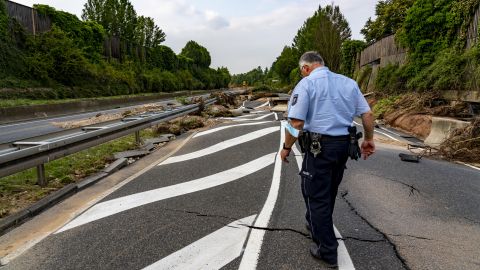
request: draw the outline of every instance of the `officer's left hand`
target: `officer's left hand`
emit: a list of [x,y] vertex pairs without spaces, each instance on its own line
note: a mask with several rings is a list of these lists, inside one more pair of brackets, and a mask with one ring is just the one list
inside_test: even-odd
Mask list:
[[287,163],[289,163],[289,160],[288,162],[287,158],[289,155],[291,150],[282,149],[280,153],[280,156],[282,160],[283,161]]

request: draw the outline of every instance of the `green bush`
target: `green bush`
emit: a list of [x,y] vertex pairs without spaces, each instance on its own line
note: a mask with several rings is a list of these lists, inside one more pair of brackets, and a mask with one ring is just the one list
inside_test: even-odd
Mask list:
[[257,86],[252,89],[252,92],[273,92],[274,90],[273,88],[267,85],[259,85],[261,86]]
[[372,67],[369,65],[367,65],[360,70],[357,78],[357,82],[360,88],[360,89],[367,90],[369,82],[370,77],[372,72]]
[[403,70],[398,64],[394,65],[395,64],[390,64],[385,67],[379,69],[378,72],[375,83],[375,90],[386,93],[398,93],[405,89],[406,80],[403,76]]
[[[122,42],[121,59],[104,59],[102,54],[105,31],[101,25],[92,21],[81,21],[76,16],[45,5],[35,5],[38,12],[47,16],[53,21],[52,29],[45,33],[39,34],[34,37],[26,34],[24,29],[14,20],[7,16],[4,0],[0,0],[0,88],[13,88],[0,92],[0,98],[55,99],[93,97],[134,94],[138,93],[218,88],[227,87],[231,77],[227,68],[212,69],[208,67],[211,61],[209,53],[206,49],[193,41],[188,43],[182,54],[177,56],[169,47],[159,45],[140,49],[145,50],[146,58],[136,56],[133,49],[136,45]],[[38,90],[28,89],[37,86]],[[194,55],[197,51],[201,55]]]
[[426,91],[429,90],[461,90],[465,88],[465,75],[466,60],[462,52],[455,49],[446,49],[438,54],[433,63],[419,72],[408,84],[408,88],[414,90]]
[[87,61],[81,50],[76,47],[74,42],[59,28],[53,26],[52,30],[36,37],[35,39],[31,39],[29,48],[32,53],[27,58],[28,66],[33,77],[43,82],[50,84],[51,80],[54,80],[68,86],[76,85],[80,82],[91,79],[91,73],[88,69],[87,65]]
[[385,113],[390,110],[394,108],[393,107],[398,100],[400,98],[397,96],[393,96],[379,100],[373,107],[373,111],[376,119],[381,119],[383,118]]

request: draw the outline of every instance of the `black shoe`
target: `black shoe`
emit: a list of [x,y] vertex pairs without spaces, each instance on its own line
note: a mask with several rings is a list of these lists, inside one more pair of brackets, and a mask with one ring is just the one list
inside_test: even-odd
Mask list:
[[317,245],[318,244],[313,243],[310,248],[310,252],[313,257],[318,260],[322,262],[326,267],[331,268],[337,269],[338,268],[338,264],[337,260],[328,260],[324,259],[320,253],[319,249]]

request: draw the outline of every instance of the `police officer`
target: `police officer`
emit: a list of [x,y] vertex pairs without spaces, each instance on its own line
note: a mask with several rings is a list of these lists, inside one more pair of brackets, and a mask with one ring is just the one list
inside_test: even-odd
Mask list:
[[310,253],[317,259],[321,260],[328,266],[337,267],[337,250],[338,244],[334,231],[332,217],[335,200],[349,154],[349,148],[351,144],[349,140],[349,128],[353,123],[354,116],[361,116],[365,134],[361,147],[362,156],[366,159],[375,152],[375,145],[373,141],[373,115],[368,104],[355,81],[344,76],[332,72],[325,66],[322,57],[316,52],[311,51],[302,55],[299,62],[301,72],[303,79],[298,83],[293,92],[289,103],[288,116],[289,121],[283,149],[280,154],[283,161],[288,162],[287,158],[299,132],[310,138],[304,146],[305,154],[300,175],[302,180],[301,187],[306,206],[306,226],[310,230],[314,243],[310,248]]

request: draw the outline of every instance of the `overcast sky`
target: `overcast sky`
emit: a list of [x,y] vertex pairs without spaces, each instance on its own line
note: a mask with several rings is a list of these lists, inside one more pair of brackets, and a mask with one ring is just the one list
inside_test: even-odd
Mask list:
[[[378,0],[323,0],[319,1],[307,0],[238,0],[234,1],[220,0],[131,0],[136,10],[138,15],[153,17],[156,23],[167,35],[164,45],[171,47],[178,54],[189,40],[194,40],[208,49],[212,57],[212,67],[226,66],[232,74],[243,73],[259,66],[263,68],[270,67],[285,45],[291,45],[294,37],[305,20],[313,14],[320,4],[324,6],[333,2],[340,7],[350,24],[354,39],[363,39],[360,31],[369,17],[374,17],[375,6]],[[35,3],[45,4],[75,14],[80,17],[85,1],[79,0],[72,1],[58,0],[12,0],[31,7]]]

